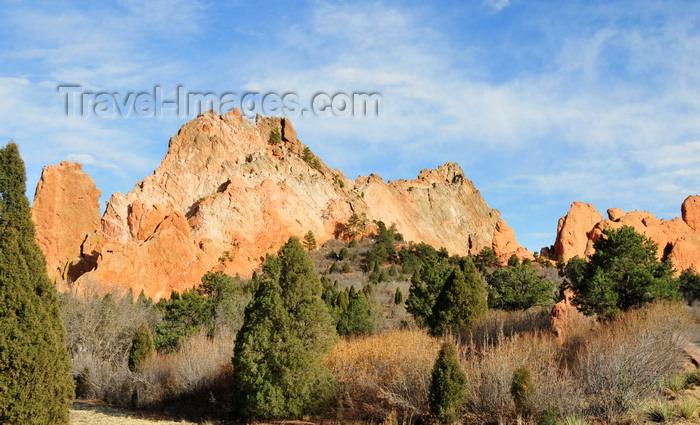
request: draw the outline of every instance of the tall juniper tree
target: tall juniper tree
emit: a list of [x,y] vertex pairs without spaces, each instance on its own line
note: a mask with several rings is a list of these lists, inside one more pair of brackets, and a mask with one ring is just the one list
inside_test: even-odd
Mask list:
[[276,257],[268,255],[263,267],[264,273],[254,297],[246,309],[244,325],[237,336],[233,357],[235,398],[238,412],[242,417],[263,419],[301,416],[320,412],[333,404],[336,383],[329,370],[324,367],[322,360],[330,351],[338,336],[327,308],[321,297],[323,288],[308,255],[297,238],[291,238]]
[[25,190],[25,169],[16,144],[10,143],[0,151],[0,424],[67,424],[69,420],[69,408],[74,390],[70,373],[71,367],[65,342],[65,330],[60,316],[56,290],[50,281],[46,272],[46,261],[35,240],[35,231]]
[[464,271],[459,267],[455,267],[442,288],[432,308],[432,313],[428,319],[428,324],[432,333],[438,335],[448,332],[458,333],[467,329],[477,320],[485,314],[488,309],[484,282],[478,273],[472,261],[467,256],[462,264]]

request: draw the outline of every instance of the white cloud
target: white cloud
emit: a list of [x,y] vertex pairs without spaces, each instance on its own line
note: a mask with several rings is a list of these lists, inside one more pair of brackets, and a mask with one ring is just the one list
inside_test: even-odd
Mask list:
[[484,3],[489,7],[495,12],[499,12],[510,5],[510,0],[484,0]]

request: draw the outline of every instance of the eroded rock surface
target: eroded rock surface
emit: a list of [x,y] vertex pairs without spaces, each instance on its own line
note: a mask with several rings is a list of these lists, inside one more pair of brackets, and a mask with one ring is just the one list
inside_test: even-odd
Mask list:
[[603,220],[599,212],[594,209],[592,205],[575,202],[567,215],[559,220],[557,240],[554,246],[555,255],[563,257],[567,261],[577,255],[583,259],[593,253],[593,243],[598,240],[606,229],[618,229],[624,226],[631,226],[638,232],[650,237],[658,246],[657,256],[661,259],[670,258],[677,272],[692,267],[700,271],[700,196],[688,196],[681,206],[682,218],[675,218],[671,220],[663,220],[646,211],[634,211],[628,212],[615,208],[608,209],[608,219]]
[[142,290],[147,296],[158,298],[199,284],[201,276],[209,270],[222,270],[231,274],[250,275],[260,264],[265,254],[276,251],[290,236],[302,236],[311,229],[319,245],[331,238],[343,236],[342,230],[352,214],[395,225],[408,241],[424,242],[459,254],[476,253],[485,246],[492,246],[503,257],[528,254],[515,240],[512,230],[500,218],[499,212],[489,207],[458,165],[450,162],[433,170],[422,170],[416,179],[385,182],[375,174],[350,180],[340,171],[330,169],[298,140],[291,122],[287,119],[258,117],[254,124],[233,113],[222,116],[209,112],[185,124],[169,143],[168,153],[158,168],[126,194],[113,193],[98,227],[93,223],[83,229],[89,236],[75,237],[65,245],[93,260],[76,282],[77,286],[96,287],[103,291],[131,288],[136,295]]
[[36,227],[36,241],[46,256],[48,273],[52,280],[63,281],[79,277],[71,274],[69,265],[80,262],[80,245],[88,235],[100,228],[100,213],[99,200],[101,193],[90,176],[82,171],[82,167],[79,163],[64,161],[58,165],[45,167],[37,186],[32,207],[32,217]]

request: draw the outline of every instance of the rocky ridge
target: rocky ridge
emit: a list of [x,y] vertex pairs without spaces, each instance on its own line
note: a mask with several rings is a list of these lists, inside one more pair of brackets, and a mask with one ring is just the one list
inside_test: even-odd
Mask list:
[[679,272],[691,267],[698,269],[700,265],[700,196],[688,196],[681,206],[682,219],[677,217],[671,220],[663,220],[646,211],[634,211],[628,212],[615,208],[607,209],[607,220],[591,205],[578,202],[574,202],[566,216],[560,219],[554,249],[554,258],[562,257],[565,262],[576,256],[586,258],[594,252],[593,243],[598,240],[606,229],[617,229],[624,226],[631,226],[638,232],[649,236],[658,246],[657,256],[661,259],[670,258],[675,268]]
[[[126,194],[113,194],[100,221],[98,200],[100,194],[89,177],[80,171],[80,164],[64,163],[56,169],[47,167],[37,188],[32,214],[40,230],[37,238],[49,261],[49,272],[60,286],[100,292],[129,289],[157,299],[198,284],[202,275],[211,270],[221,270],[231,274],[250,275],[260,264],[266,253],[274,252],[291,236],[302,236],[311,229],[319,243],[347,236],[344,230],[349,217],[353,214],[395,225],[406,240],[427,243],[459,254],[476,253],[485,246],[491,246],[504,261],[514,253],[522,257],[533,257],[515,241],[514,233],[501,218],[498,211],[490,208],[458,164],[448,163],[433,170],[422,170],[415,180],[384,181],[375,174],[350,180],[340,171],[330,169],[300,142],[288,119],[257,117],[255,124],[234,113],[224,115],[208,112],[187,123],[170,139],[168,153],[158,168]],[[67,210],[73,209],[80,227],[64,227],[63,221],[71,221],[70,214],[57,212],[50,202]],[[59,190],[54,187],[71,186],[71,190]]]

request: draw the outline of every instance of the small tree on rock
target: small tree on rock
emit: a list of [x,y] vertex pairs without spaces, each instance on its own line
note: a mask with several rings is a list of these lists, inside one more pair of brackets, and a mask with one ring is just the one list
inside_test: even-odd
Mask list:
[[303,243],[308,252],[310,252],[316,249],[317,245],[316,239],[314,233],[310,230],[305,234]]

